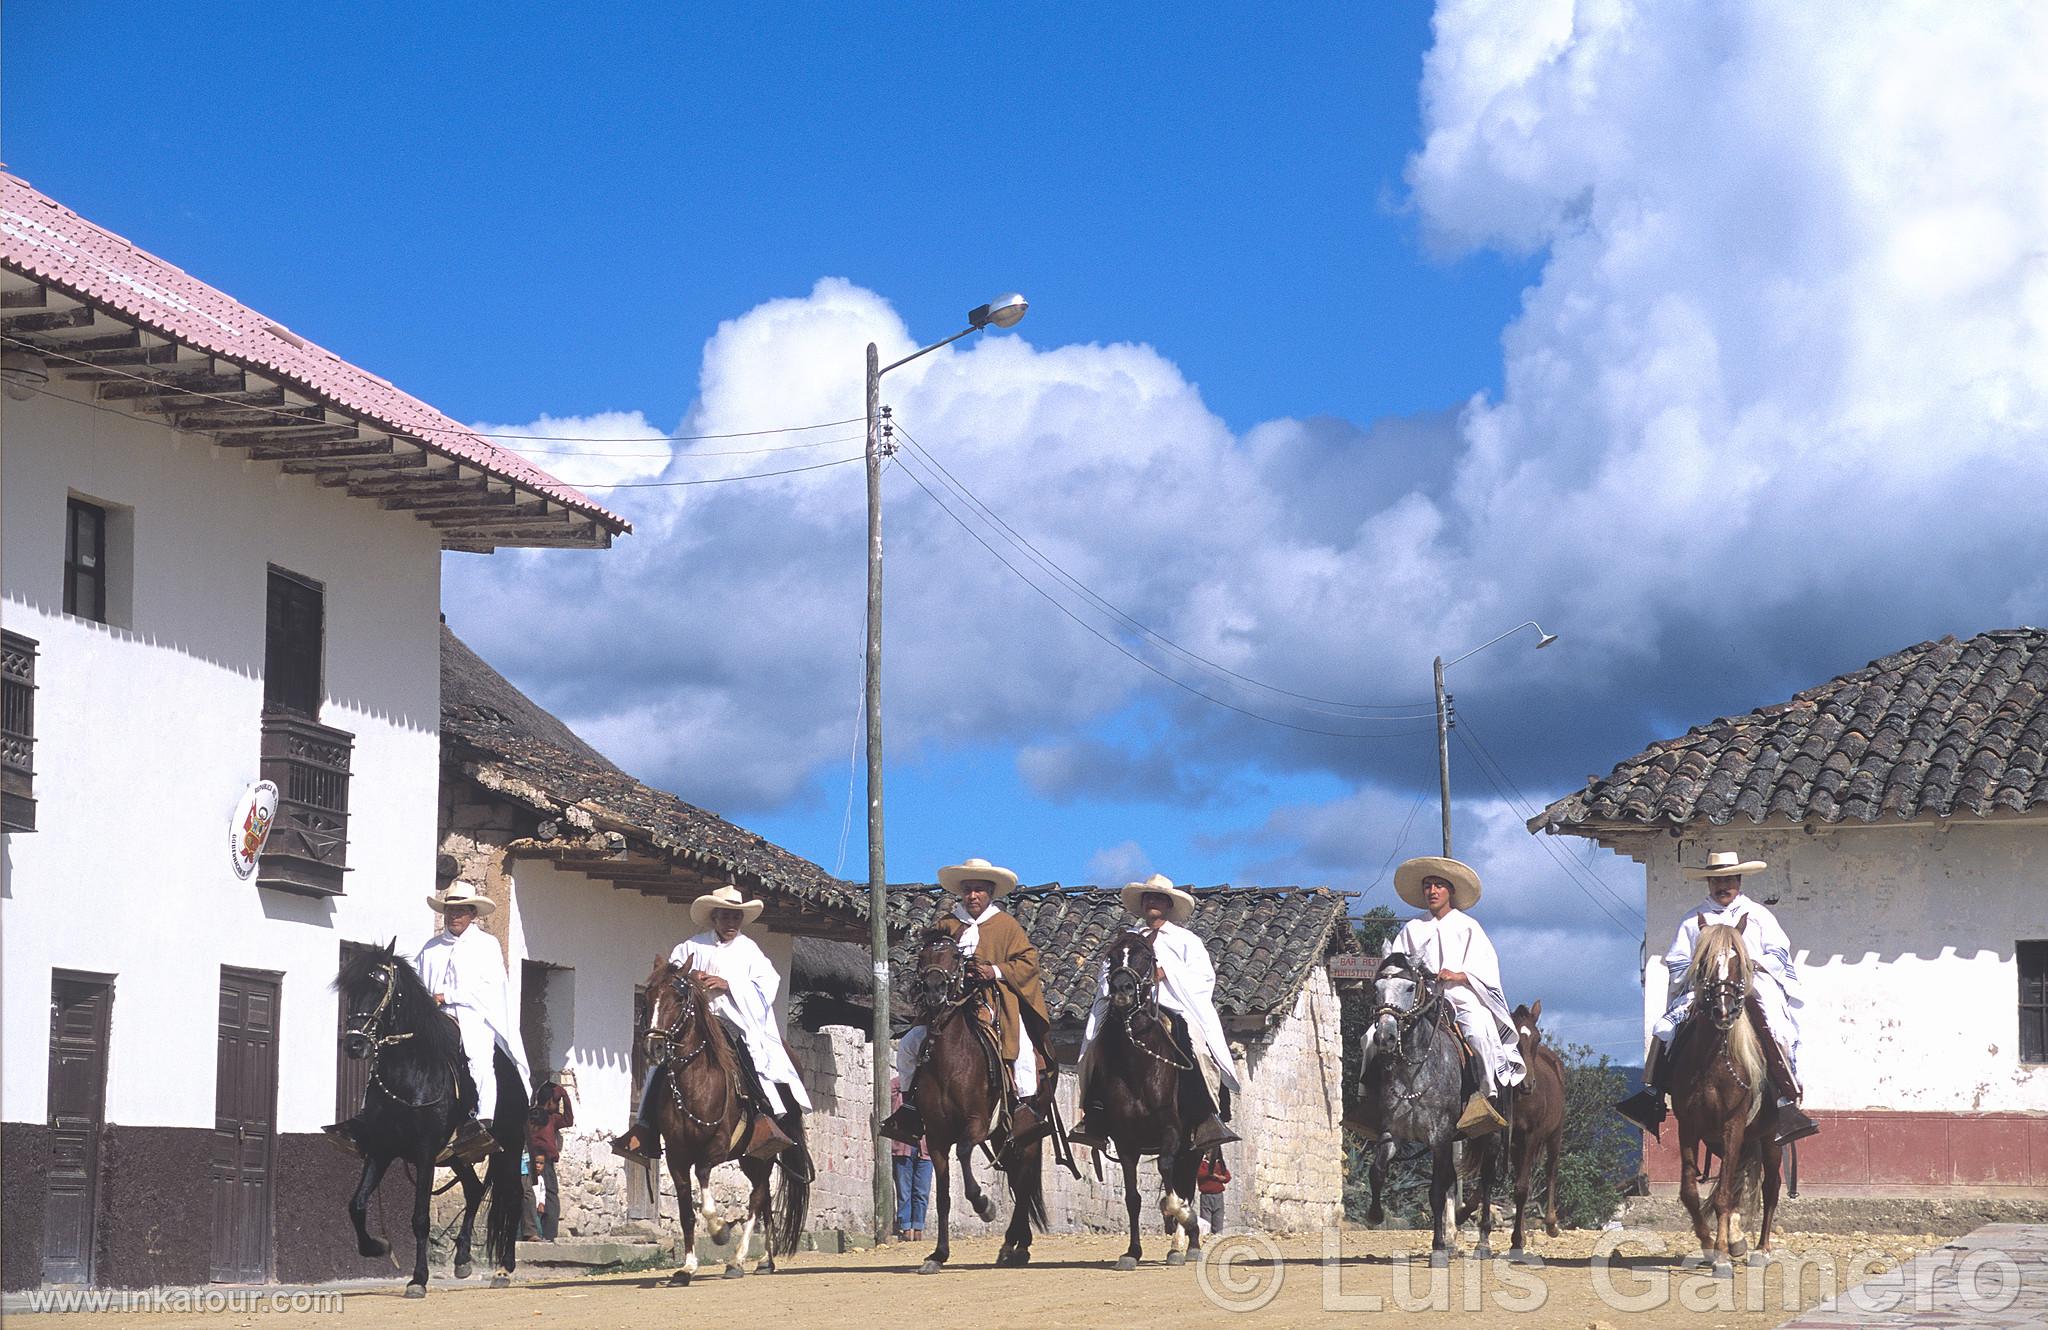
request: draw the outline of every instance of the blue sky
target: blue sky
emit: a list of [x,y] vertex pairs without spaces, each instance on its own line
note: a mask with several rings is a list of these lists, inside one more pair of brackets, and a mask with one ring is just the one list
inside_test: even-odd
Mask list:
[[[1388,860],[1434,848],[1428,665],[1533,616],[1563,640],[1538,656],[1526,632],[1456,667],[1459,849],[1481,866],[1512,995],[1538,997],[1566,1035],[1631,1054],[1641,870],[1575,841],[1542,847],[1519,829],[1528,812],[1660,736],[1762,704],[1925,638],[2038,621],[2048,595],[2039,273],[2044,94],[1997,13],[1927,32],[1897,6],[1826,24],[1801,5],[1370,4],[1206,13],[1157,6],[580,8],[190,4],[176,13],[22,0],[8,9],[0,125],[9,168],[79,211],[467,422],[536,439],[507,442],[634,517],[639,532],[609,552],[448,556],[447,617],[484,656],[629,768],[832,867],[839,860],[859,676],[862,491],[858,466],[705,488],[599,489],[769,470],[779,461],[662,437],[805,424],[857,414],[862,343],[896,354],[955,331],[966,308],[1009,288],[1029,294],[1030,318],[892,375],[885,396],[914,440],[889,473],[889,859],[899,880],[974,853],[1068,883],[1157,869],[1185,882],[1329,883],[1385,902]],[[1079,581],[1202,660],[1163,650],[1043,571],[1028,588],[961,528],[1003,538],[961,499],[948,517],[939,465]],[[842,867],[865,872],[858,803]]]

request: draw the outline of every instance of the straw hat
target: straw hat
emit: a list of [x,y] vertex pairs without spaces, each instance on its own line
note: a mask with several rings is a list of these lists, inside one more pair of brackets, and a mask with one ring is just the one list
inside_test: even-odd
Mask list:
[[426,897],[427,903],[438,913],[444,913],[449,906],[466,905],[474,907],[478,918],[487,918],[496,910],[496,902],[480,893],[474,885],[465,881],[457,881],[450,884],[444,891],[430,894]]
[[710,927],[710,916],[715,909],[731,909],[741,911],[743,926],[754,921],[765,909],[765,901],[760,899],[746,900],[734,884],[728,883],[698,897],[691,902],[690,911],[693,922],[700,928]]
[[1745,876],[1765,870],[1768,866],[1767,861],[1753,860],[1741,860],[1739,853],[1731,851],[1716,851],[1709,855],[1707,863],[1700,867],[1687,867],[1683,869],[1684,876],[1695,879],[1731,876]]
[[1170,901],[1168,916],[1174,923],[1185,923],[1195,909],[1195,900],[1190,893],[1175,886],[1169,878],[1155,873],[1145,881],[1126,884],[1121,890],[1122,902],[1129,913],[1142,917],[1142,899],[1144,895],[1156,893],[1168,897]]
[[1423,890],[1424,879],[1432,877],[1440,878],[1451,884],[1451,904],[1453,908],[1468,910],[1481,898],[1482,890],[1479,875],[1471,867],[1456,859],[1442,856],[1424,856],[1407,860],[1396,869],[1395,890],[1403,901],[1418,908],[1428,909]]
[[991,899],[999,899],[1007,895],[1018,883],[1018,875],[1006,868],[999,867],[982,858],[970,858],[963,863],[943,868],[938,873],[940,885],[947,891],[957,897],[962,896],[965,883],[971,881],[985,881],[992,884]]

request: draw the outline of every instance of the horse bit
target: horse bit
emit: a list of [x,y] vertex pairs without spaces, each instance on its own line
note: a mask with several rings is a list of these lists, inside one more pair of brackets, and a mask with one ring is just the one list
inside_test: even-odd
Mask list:
[[359,1024],[352,1024],[344,1030],[347,1037],[364,1039],[370,1046],[370,1077],[373,1084],[395,1103],[408,1108],[425,1108],[444,1102],[447,1097],[446,1092],[431,1099],[413,1101],[398,1094],[382,1079],[378,1066],[385,1048],[412,1039],[415,1033],[410,1031],[381,1036],[377,1032],[383,1018],[396,996],[396,970],[392,964],[378,966],[373,974],[381,975],[383,992],[377,1004]]
[[[1388,1003],[1378,1003],[1370,1017],[1375,1025],[1382,1016],[1392,1016],[1397,1028],[1397,1059],[1412,1073],[1419,1066],[1423,1055],[1420,1048],[1410,1051],[1412,1033],[1424,1016],[1435,1011],[1441,998],[1441,987],[1429,984],[1426,972],[1420,973],[1410,970],[1410,982],[1427,995],[1407,1008],[1400,1008]],[[1406,1102],[1412,1102],[1422,1094],[1422,1087],[1418,1084],[1413,1090],[1405,1093],[1397,1088],[1389,1087],[1394,1096]]]

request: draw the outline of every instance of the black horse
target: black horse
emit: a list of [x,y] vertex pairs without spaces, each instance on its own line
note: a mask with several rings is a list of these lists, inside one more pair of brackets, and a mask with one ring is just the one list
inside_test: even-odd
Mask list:
[[[349,1057],[371,1059],[369,1085],[362,1111],[353,1119],[354,1137],[365,1158],[361,1175],[348,1207],[363,1257],[387,1256],[391,1243],[368,1234],[366,1205],[392,1162],[402,1159],[413,1172],[415,1261],[406,1297],[426,1295],[429,1215],[435,1163],[456,1127],[468,1117],[463,1107],[472,1088],[456,1025],[438,1007],[409,962],[396,955],[394,943],[357,954],[343,967],[335,982],[348,1018],[342,1046]],[[479,1204],[485,1202],[485,1252],[496,1265],[496,1283],[506,1283],[512,1270],[523,1205],[520,1163],[526,1117],[525,1096],[516,1067],[498,1050],[492,1133],[498,1148],[490,1155],[483,1180],[465,1159],[452,1164],[463,1189],[464,1210],[455,1250],[454,1276],[466,1279],[471,1272],[471,1237]]]

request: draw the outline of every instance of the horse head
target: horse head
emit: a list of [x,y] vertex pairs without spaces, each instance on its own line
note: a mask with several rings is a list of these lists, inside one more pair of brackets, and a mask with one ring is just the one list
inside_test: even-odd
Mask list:
[[665,1059],[668,1048],[694,1019],[700,1019],[708,1009],[708,995],[703,982],[705,975],[689,964],[677,965],[662,959],[657,962],[645,985],[648,1001],[648,1026],[643,1035],[648,1056],[657,1060]]
[[1375,978],[1376,1004],[1372,1024],[1366,1036],[1368,1061],[1377,1049],[1404,1048],[1415,1025],[1433,1009],[1441,994],[1441,984],[1436,974],[1423,961],[1395,951],[1382,959]]
[[1690,971],[1695,1011],[1706,1014],[1720,1030],[1728,1030],[1743,1016],[1751,984],[1752,963],[1742,938],[1747,919],[1743,918],[1735,926],[1702,923],[1694,948]]
[[923,936],[909,990],[912,1003],[923,1016],[930,1017],[957,1003],[965,996],[966,978],[963,958],[957,943],[960,928],[949,919],[928,929]]
[[1103,954],[1108,966],[1108,984],[1110,1005],[1116,1010],[1123,1011],[1154,1003],[1157,963],[1153,946],[1143,934],[1133,931],[1122,934],[1110,943]]
[[1532,1004],[1518,1004],[1511,1013],[1511,1019],[1515,1029],[1521,1057],[1525,1067],[1534,1067],[1536,1058],[1536,1051],[1542,1041],[1538,1026],[1542,1005],[1539,999]]
[[397,955],[395,939],[381,947],[364,948],[349,959],[332,985],[341,996],[345,1014],[343,1044],[346,1055],[352,1059],[361,1059],[371,1055],[385,1036],[381,1031],[398,1016],[407,999],[432,1001],[410,964]]

